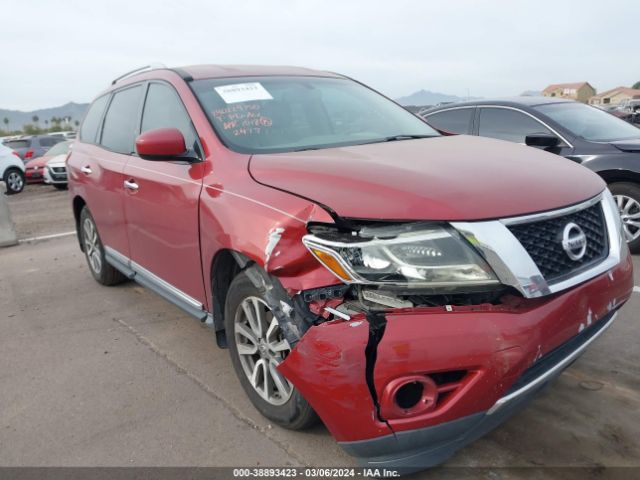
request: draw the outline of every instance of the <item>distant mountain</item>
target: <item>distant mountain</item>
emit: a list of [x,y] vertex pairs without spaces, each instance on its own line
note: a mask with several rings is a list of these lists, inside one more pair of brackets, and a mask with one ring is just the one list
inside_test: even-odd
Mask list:
[[519,95],[522,96],[532,97],[536,96],[541,96],[543,95],[542,91],[532,90],[526,90]]
[[416,92],[410,95],[395,99],[395,101],[404,106],[433,105],[444,102],[457,102],[467,100],[466,98],[460,97],[453,95],[446,94],[428,91],[423,89]]
[[58,107],[47,108],[26,112],[15,110],[0,109],[0,129],[5,129],[6,125],[3,118],[8,118],[9,122],[8,129],[15,130],[21,129],[23,125],[33,123],[33,116],[36,115],[39,119],[38,123],[40,127],[45,127],[45,120],[49,121],[51,126],[51,118],[56,117],[60,118],[71,117],[72,124],[75,120],[82,121],[89,104],[81,104],[70,102],[66,104]]

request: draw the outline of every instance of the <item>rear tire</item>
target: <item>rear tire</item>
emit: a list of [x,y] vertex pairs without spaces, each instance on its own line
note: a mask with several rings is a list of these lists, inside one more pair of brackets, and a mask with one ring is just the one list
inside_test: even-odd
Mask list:
[[108,263],[105,258],[104,247],[102,243],[94,220],[88,208],[84,206],[80,215],[80,237],[85,255],[91,274],[97,282],[103,285],[109,286],[121,283],[128,278]]
[[632,253],[640,253],[640,185],[633,183],[623,182],[609,184],[609,189],[613,195],[619,208],[623,226],[623,234]]
[[[293,430],[301,430],[313,426],[318,420],[316,413],[295,387],[273,368],[287,356],[291,348],[282,336],[277,321],[273,316],[259,289],[255,287],[246,274],[240,273],[231,283],[226,300],[225,309],[225,326],[229,350],[233,366],[242,386],[252,403],[261,414],[282,427]],[[254,381],[250,380],[252,372]],[[239,354],[239,348],[244,351]]]
[[25,183],[25,175],[19,168],[13,167],[7,169],[4,174],[3,179],[5,183],[6,187],[6,194],[11,195],[20,193],[24,189]]
[[67,184],[53,184],[54,187],[58,190],[67,190]]

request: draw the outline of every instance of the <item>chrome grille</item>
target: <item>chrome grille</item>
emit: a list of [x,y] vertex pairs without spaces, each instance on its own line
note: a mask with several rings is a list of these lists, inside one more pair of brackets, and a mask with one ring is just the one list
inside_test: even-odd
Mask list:
[[[603,260],[607,257],[609,250],[607,238],[607,230],[602,209],[601,202],[587,208],[559,217],[509,226],[508,228],[521,243],[532,259],[544,277],[549,283],[565,279]],[[572,260],[562,246],[563,229],[570,222],[574,223],[584,230],[587,241],[587,247],[584,256],[579,260]]]

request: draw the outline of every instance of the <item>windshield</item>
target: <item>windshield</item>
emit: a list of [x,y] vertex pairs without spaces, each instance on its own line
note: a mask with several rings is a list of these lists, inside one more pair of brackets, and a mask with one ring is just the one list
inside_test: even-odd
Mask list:
[[63,141],[65,142],[60,142],[51,147],[47,152],[47,156],[52,156],[64,154],[68,153],[71,142],[69,141]]
[[269,153],[316,149],[428,136],[439,136],[437,132],[411,113],[368,88],[350,80],[318,77],[247,77],[199,80],[192,83],[193,88],[214,127],[224,144],[236,151],[243,153]]
[[573,134],[586,140],[598,142],[607,142],[632,139],[640,139],[640,129],[602,110],[579,103],[555,103],[553,104],[539,105],[534,108],[554,120]]

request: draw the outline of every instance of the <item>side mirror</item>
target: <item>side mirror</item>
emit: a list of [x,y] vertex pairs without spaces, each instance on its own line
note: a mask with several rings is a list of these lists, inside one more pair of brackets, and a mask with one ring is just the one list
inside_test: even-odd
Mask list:
[[527,135],[525,139],[525,143],[527,146],[545,148],[549,148],[556,147],[560,143],[560,139],[556,136],[551,134],[541,133],[539,134],[533,134]]
[[176,128],[161,128],[144,132],[136,138],[135,145],[136,151],[141,158],[151,160],[174,160],[187,152],[184,138],[181,132]]

